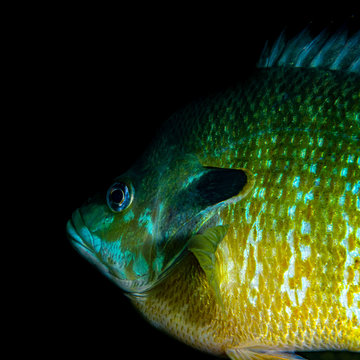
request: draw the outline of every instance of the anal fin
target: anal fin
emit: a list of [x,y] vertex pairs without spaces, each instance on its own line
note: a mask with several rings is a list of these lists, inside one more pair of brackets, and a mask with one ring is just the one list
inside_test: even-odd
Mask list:
[[226,350],[226,355],[232,360],[305,360],[304,358],[294,353],[288,352],[275,352],[277,351],[272,349],[270,350],[263,350],[257,351],[256,349],[246,348],[236,348],[234,349],[230,349]]

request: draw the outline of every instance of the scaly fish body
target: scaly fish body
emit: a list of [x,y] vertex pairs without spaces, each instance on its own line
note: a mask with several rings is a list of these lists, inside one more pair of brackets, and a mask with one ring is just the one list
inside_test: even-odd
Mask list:
[[75,212],[68,229],[76,247],[125,290],[142,313],[154,324],[194,347],[216,354],[226,354],[233,359],[254,358],[292,358],[283,351],[340,350],[360,351],[360,77],[356,71],[335,71],[318,68],[285,67],[262,68],[248,83],[186,107],[169,120],[144,156],[125,174],[117,179],[106,195],[101,195]]

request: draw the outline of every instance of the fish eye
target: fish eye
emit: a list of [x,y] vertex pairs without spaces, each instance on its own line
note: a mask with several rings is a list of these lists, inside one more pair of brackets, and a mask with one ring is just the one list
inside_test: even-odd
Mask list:
[[116,182],[108,189],[106,197],[107,203],[110,209],[115,212],[119,212],[122,211],[127,208],[130,204],[132,200],[130,191],[128,186],[124,183],[120,182]]

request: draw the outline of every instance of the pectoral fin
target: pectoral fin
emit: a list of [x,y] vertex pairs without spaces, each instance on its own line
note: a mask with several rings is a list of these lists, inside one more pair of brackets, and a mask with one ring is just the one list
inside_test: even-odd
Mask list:
[[218,274],[217,275],[215,264],[216,262],[215,253],[218,246],[225,236],[227,232],[228,226],[217,226],[208,229],[202,234],[198,234],[193,236],[189,241],[188,250],[194,254],[198,261],[201,267],[205,273],[209,284],[214,291],[216,299],[221,306],[223,305],[220,293]]
[[267,350],[263,349],[260,350],[248,348],[239,348],[235,349],[230,349],[226,350],[226,354],[230,359],[235,360],[306,360],[298,355],[294,353],[282,352],[277,352],[272,349]]

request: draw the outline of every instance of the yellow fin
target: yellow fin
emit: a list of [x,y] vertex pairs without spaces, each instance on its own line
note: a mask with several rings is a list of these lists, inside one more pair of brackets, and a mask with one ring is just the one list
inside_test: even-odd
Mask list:
[[216,272],[215,263],[216,262],[215,253],[218,246],[225,236],[227,232],[228,226],[224,226],[216,226],[208,229],[202,234],[198,234],[193,236],[189,241],[188,250],[194,254],[198,261],[201,267],[205,273],[209,284],[214,291],[216,299],[223,308],[223,305],[220,293],[219,282],[218,276]]
[[276,352],[276,350],[270,349],[268,350],[262,349],[258,351],[256,349],[246,348],[239,348],[235,349],[230,349],[226,350],[226,354],[230,359],[235,360],[305,360],[304,358],[294,353],[282,352]]

